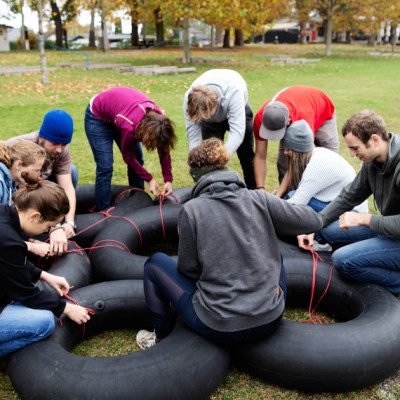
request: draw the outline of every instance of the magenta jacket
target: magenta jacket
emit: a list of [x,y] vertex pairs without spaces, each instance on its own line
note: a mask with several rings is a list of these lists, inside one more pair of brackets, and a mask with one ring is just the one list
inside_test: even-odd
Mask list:
[[[123,159],[134,172],[146,181],[151,181],[152,175],[135,159],[135,148],[136,144],[135,131],[137,127],[145,115],[147,111],[153,110],[159,113],[164,114],[157,105],[141,92],[134,89],[123,87],[117,87],[105,91],[95,96],[91,105],[91,110],[94,116],[106,122],[115,126],[121,134],[121,152]],[[166,153],[159,153],[159,156],[164,182],[173,182],[170,152]]]

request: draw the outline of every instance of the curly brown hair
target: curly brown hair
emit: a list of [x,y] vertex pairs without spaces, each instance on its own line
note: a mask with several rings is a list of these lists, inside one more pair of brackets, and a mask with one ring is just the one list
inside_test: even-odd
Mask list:
[[345,123],[342,128],[342,133],[344,137],[350,132],[359,139],[360,139],[363,144],[367,144],[373,134],[381,136],[384,141],[389,141],[390,137],[387,131],[386,125],[382,117],[373,111],[369,110],[362,110],[352,115]]
[[147,150],[151,151],[157,149],[159,153],[168,153],[170,149],[174,149],[177,138],[176,134],[175,136],[174,123],[169,118],[162,114],[150,110],[141,121],[135,132],[136,139],[144,144]]
[[198,146],[190,150],[188,157],[187,162],[190,168],[204,168],[213,167],[213,169],[218,170],[225,168],[230,158],[230,154],[225,146],[223,141],[217,138],[213,137],[205,140]]
[[214,115],[219,102],[218,96],[216,92],[212,87],[204,85],[193,87],[188,96],[187,108],[187,112],[191,121],[198,123],[209,118]]
[[12,197],[14,204],[19,211],[26,211],[30,209],[34,209],[40,213],[43,221],[55,221],[61,217],[65,216],[69,211],[69,201],[64,189],[55,183],[47,180],[41,180],[39,173],[24,171],[21,175],[26,183],[21,185]]

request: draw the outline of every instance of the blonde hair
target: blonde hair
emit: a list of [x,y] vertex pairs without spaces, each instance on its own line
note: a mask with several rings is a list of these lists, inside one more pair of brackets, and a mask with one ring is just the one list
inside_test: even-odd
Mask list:
[[203,141],[201,144],[189,151],[187,162],[190,168],[199,168],[201,169],[211,167],[215,170],[220,170],[226,167],[230,157],[229,151],[226,148],[222,140],[214,137]]
[[47,180],[41,180],[39,174],[31,171],[24,171],[21,175],[25,182],[25,184],[20,185],[19,189],[14,194],[12,198],[15,206],[21,211],[26,211],[30,209],[34,209],[40,213],[43,221],[55,221],[61,217],[65,216],[69,210],[69,201],[64,189],[55,183]]
[[216,92],[213,88],[209,86],[204,85],[193,87],[188,96],[187,111],[190,120],[198,123],[211,117],[215,112],[217,106],[219,102],[218,96]]
[[22,166],[26,167],[36,162],[37,160],[42,158],[45,159],[46,155],[45,151],[42,147],[35,143],[31,141],[24,140],[16,143],[8,148],[4,141],[0,141],[0,160],[8,169],[13,165],[15,161],[21,161]]
[[288,156],[288,169],[287,174],[288,172],[289,185],[288,189],[293,190],[297,189],[300,182],[305,169],[311,157],[313,150],[305,153],[293,151],[292,149]]

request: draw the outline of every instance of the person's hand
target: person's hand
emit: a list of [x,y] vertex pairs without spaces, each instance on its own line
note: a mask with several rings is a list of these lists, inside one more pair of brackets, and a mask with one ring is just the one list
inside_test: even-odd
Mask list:
[[28,242],[28,251],[40,257],[46,257],[49,255],[50,249],[50,244],[48,243],[37,240],[32,241],[34,242]]
[[278,190],[280,189],[274,189],[271,193],[272,195],[277,196],[278,194]]
[[313,233],[307,235],[306,234],[298,235],[297,238],[299,247],[303,249],[307,249],[313,246],[314,244],[314,238],[315,234]]
[[79,325],[83,323],[86,323],[89,319],[90,321],[90,316],[88,312],[85,308],[78,305],[72,304],[67,302],[63,313],[67,315],[70,319]]
[[68,283],[64,277],[62,277],[55,275],[49,273],[43,270],[39,278],[46,282],[49,286],[55,289],[60,296],[64,296],[63,295],[68,293],[70,287]]
[[341,230],[346,231],[351,227],[356,227],[365,225],[369,227],[371,219],[371,214],[365,213],[350,212],[346,212],[339,217],[339,226]]
[[60,256],[67,251],[68,243],[66,232],[62,229],[55,229],[54,231],[50,233],[50,255]]
[[161,194],[165,195],[166,196],[167,196],[172,193],[172,182],[166,182],[163,187]]
[[161,189],[160,187],[154,178],[149,181],[149,191],[153,194],[157,196],[161,191]]
[[68,239],[69,239],[75,236],[75,232],[73,226],[70,224],[66,222],[62,225],[62,227],[65,232]]

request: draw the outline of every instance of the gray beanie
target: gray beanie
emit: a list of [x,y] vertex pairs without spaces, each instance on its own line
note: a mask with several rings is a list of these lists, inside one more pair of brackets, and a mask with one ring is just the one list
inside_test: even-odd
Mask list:
[[297,152],[305,153],[313,150],[314,146],[314,135],[308,123],[304,120],[300,120],[292,123],[286,130],[286,132],[282,140],[282,145],[287,148]]

